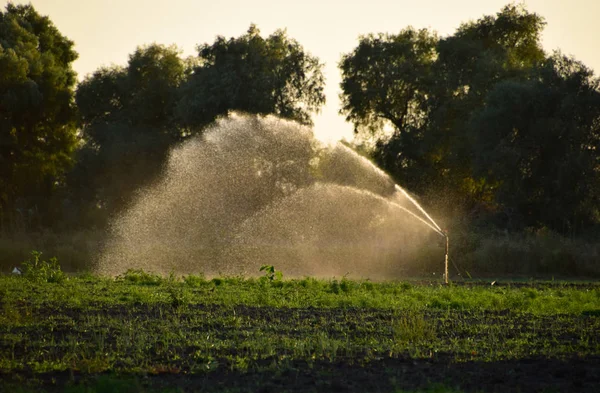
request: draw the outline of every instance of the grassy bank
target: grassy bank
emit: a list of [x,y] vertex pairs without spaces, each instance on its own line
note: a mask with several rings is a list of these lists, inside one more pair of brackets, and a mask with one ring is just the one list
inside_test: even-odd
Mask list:
[[102,386],[130,386],[121,391],[363,391],[504,391],[558,389],[557,391],[591,391],[600,386],[596,371],[600,364],[600,284],[551,283],[489,284],[467,283],[447,287],[434,283],[383,282],[305,279],[284,281],[269,275],[256,279],[218,278],[208,280],[198,276],[164,278],[132,271],[115,280],[98,278],[90,275],[46,280],[50,276],[0,277],[0,388],[58,391],[102,391]]

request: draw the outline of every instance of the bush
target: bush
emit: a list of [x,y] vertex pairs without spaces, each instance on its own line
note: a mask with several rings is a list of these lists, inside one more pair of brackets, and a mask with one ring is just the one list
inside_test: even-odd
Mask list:
[[23,263],[23,275],[29,280],[36,282],[60,283],[64,281],[66,277],[58,263],[58,259],[54,257],[47,261],[41,259],[42,253],[37,251],[31,251],[31,258]]

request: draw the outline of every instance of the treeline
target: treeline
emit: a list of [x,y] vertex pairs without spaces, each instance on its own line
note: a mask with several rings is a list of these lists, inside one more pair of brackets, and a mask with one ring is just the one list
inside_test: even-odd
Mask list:
[[282,30],[263,39],[255,26],[251,26],[247,33],[237,38],[216,37],[215,43],[198,45],[198,57],[183,59],[177,47],[153,44],[137,48],[125,66],[100,68],[76,86],[76,77],[71,65],[77,57],[73,42],[61,35],[48,18],[38,14],[31,5],[24,6],[8,4],[5,12],[0,14],[0,223],[3,230],[35,229],[44,226],[67,228],[103,226],[109,217],[127,206],[137,190],[153,181],[159,173],[172,146],[200,132],[217,118],[233,110],[262,115],[272,114],[311,125],[311,116],[324,102],[322,64]]
[[565,234],[581,233],[600,223],[600,81],[584,64],[559,52],[548,55],[541,48],[540,37],[545,24],[543,18],[518,5],[504,7],[497,15],[462,24],[452,36],[440,37],[431,31],[408,28],[395,35],[370,35],[362,38],[354,51],[344,56],[340,66],[343,75],[342,90],[343,107],[341,111],[355,126],[364,143],[371,142],[373,159],[402,184],[425,198],[428,205],[468,218],[471,223],[493,223],[498,227],[513,230],[528,228],[545,228]]
[[[585,65],[558,52],[548,56],[541,48],[540,37],[545,21],[521,6],[510,5],[494,15],[461,25],[453,35],[441,38],[433,31],[408,28],[398,33],[363,36],[354,51],[345,55],[339,65],[342,73],[342,112],[355,127],[357,144],[400,183],[423,198],[426,204],[446,213],[467,216],[471,223],[484,222],[512,230],[546,227],[561,233],[578,233],[600,224],[600,82]],[[53,227],[60,229],[103,227],[109,217],[127,207],[137,190],[157,179],[171,147],[203,130],[218,118],[234,110],[261,115],[273,114],[307,124],[324,103],[322,63],[282,30],[263,39],[255,25],[238,38],[217,37],[213,44],[199,44],[197,57],[183,58],[177,47],[153,44],[137,48],[125,66],[100,68],[78,84],[71,64],[77,57],[73,42],[59,33],[48,17],[39,15],[31,5],[8,5],[0,15],[0,230],[11,231]]]

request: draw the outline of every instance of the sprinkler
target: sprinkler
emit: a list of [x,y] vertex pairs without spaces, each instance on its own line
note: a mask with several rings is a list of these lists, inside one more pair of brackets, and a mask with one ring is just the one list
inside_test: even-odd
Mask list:
[[444,269],[445,267],[445,272],[444,276],[446,286],[449,282],[448,277],[449,271],[448,267],[449,253],[449,241],[448,230],[442,231],[446,241],[445,246],[445,262]]

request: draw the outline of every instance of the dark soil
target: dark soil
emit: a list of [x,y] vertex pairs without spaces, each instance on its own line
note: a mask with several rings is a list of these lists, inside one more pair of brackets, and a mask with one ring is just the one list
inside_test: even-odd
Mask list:
[[[114,380],[135,380],[134,385],[144,391],[150,389],[158,391],[176,388],[184,392],[215,392],[219,391],[260,392],[392,392],[400,390],[410,391],[424,389],[437,385],[458,389],[467,392],[582,392],[597,393],[600,389],[600,357],[575,357],[568,359],[531,358],[507,361],[483,362],[476,361],[458,362],[452,361],[452,356],[440,356],[434,360],[402,358],[371,361],[365,364],[353,364],[346,362],[320,362],[313,364],[296,362],[281,370],[266,369],[244,372],[232,372],[223,367],[210,373],[193,375],[167,370],[157,375],[126,375],[103,374]],[[35,377],[48,392],[61,392],[66,386],[79,385],[95,386],[99,377],[72,372],[61,372],[32,375],[0,375],[0,379],[16,381]]]

